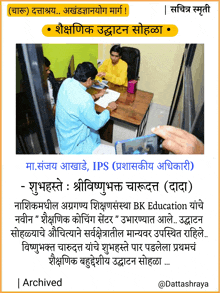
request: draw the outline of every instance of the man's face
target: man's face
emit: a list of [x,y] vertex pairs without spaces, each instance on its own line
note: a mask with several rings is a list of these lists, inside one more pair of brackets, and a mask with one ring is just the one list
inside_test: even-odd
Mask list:
[[85,84],[86,88],[89,88],[94,84],[94,80],[91,79],[91,77],[89,77],[86,82]]
[[45,65],[45,69],[47,77],[49,76],[50,72],[50,67],[46,67]]
[[112,51],[110,54],[110,55],[112,62],[113,65],[117,64],[120,58],[119,53],[115,52]]
[[96,80],[92,80],[90,77],[89,83],[90,81],[89,86],[89,87],[93,86],[93,85],[95,81]]

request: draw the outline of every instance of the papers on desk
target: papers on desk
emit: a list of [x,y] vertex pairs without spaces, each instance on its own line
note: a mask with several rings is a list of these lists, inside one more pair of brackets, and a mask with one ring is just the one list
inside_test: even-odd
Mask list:
[[104,108],[106,108],[110,102],[116,101],[119,97],[120,95],[121,94],[117,92],[109,89],[107,89],[104,95],[104,96],[101,97],[94,103]]

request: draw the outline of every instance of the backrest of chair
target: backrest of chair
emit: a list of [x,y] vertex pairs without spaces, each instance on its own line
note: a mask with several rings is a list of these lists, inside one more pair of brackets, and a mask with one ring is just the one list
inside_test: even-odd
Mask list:
[[139,70],[140,64],[140,52],[138,49],[130,47],[122,47],[122,55],[121,59],[128,63],[128,80],[137,79],[138,79]]
[[69,63],[67,75],[67,78],[69,78],[73,77],[75,70],[74,57],[73,54]]

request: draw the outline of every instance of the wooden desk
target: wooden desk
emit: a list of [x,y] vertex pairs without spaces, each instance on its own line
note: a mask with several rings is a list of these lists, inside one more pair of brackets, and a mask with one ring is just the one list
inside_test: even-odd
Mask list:
[[[113,143],[118,140],[122,140],[136,137],[144,135],[144,131],[146,126],[148,113],[151,101],[153,97],[153,93],[146,92],[138,90],[133,94],[127,93],[127,87],[120,86],[108,83],[110,89],[114,90],[121,93],[119,98],[116,102],[119,107],[111,113],[111,117],[114,121],[113,136]],[[94,94],[98,92],[98,90],[91,88],[87,90],[90,94]],[[95,108],[97,112],[101,112],[105,109],[97,105],[96,104]],[[117,131],[119,133],[114,133]]]

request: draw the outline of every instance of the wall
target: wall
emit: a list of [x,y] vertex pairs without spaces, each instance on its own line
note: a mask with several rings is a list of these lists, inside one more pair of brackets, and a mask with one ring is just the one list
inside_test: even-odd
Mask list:
[[67,71],[70,60],[72,55],[74,55],[75,69],[79,63],[87,61],[92,62],[95,66],[97,65],[98,53],[98,45],[96,44],[42,44],[44,57],[45,56],[50,60],[51,64],[51,69],[53,72],[56,78],[61,77],[66,77],[67,75]]
[[[125,46],[135,47],[139,49],[141,53],[141,60],[138,85],[138,89],[139,89],[154,93],[153,102],[165,106],[170,106],[172,99],[178,75],[183,53],[185,44],[122,44]],[[75,67],[80,63],[84,61],[91,61],[96,67],[98,58],[102,60],[109,58],[109,52],[112,44],[43,44],[43,50],[44,54],[51,62],[51,69],[54,73],[55,77],[66,77],[67,73],[67,70],[71,56],[74,55]]]
[[98,59],[102,60],[106,60],[104,59],[109,58],[109,54],[111,46],[110,44],[99,44],[98,47]]
[[[141,61],[139,74],[140,78],[138,82],[138,89],[154,93],[153,102],[162,105],[166,106],[170,106],[173,96],[183,54],[185,44],[122,44],[122,46],[126,46],[138,48],[141,53]],[[99,52],[98,59],[104,59],[109,58],[109,51],[112,45],[108,44],[99,44]]]

